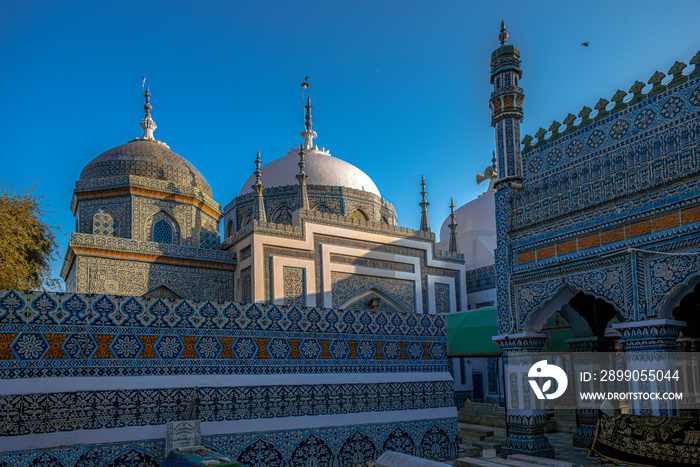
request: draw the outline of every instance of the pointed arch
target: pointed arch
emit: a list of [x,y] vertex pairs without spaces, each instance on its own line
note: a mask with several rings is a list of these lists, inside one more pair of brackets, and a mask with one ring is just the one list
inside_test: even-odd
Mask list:
[[682,331],[684,337],[692,338],[697,341],[700,336],[700,281],[695,281],[695,285],[691,290],[686,287],[683,290],[684,293],[677,306],[673,308],[670,318],[674,320],[685,322],[686,324]]
[[604,298],[595,295],[586,290],[562,283],[548,300],[523,319],[522,330],[526,332],[540,332],[548,321],[557,312],[567,321],[574,337],[588,337],[604,335],[608,326],[617,316],[618,320],[623,316],[618,309]]
[[682,299],[687,295],[693,292],[696,286],[700,285],[700,271],[696,273],[688,276],[667,294],[667,298],[659,305],[657,317],[661,319],[673,319],[673,312],[680,304]]
[[335,214],[335,211],[326,204],[322,202],[318,202],[313,208],[313,210],[318,212],[323,213]]
[[[163,243],[170,243],[179,245],[181,236],[179,224],[171,214],[163,210],[160,210],[147,219],[145,227],[145,233],[144,237],[148,240]],[[170,242],[167,241],[168,233],[168,229],[170,233]]]
[[164,285],[159,285],[152,289],[142,295],[142,297],[147,298],[155,298],[178,299],[182,299],[182,296],[181,296],[168,287]]
[[359,209],[356,209],[351,212],[349,217],[363,221],[369,221],[369,216],[362,210],[358,208]]
[[274,223],[288,225],[292,225],[292,214],[294,210],[288,205],[284,204],[275,209],[275,210],[270,217],[270,221]]
[[[380,309],[392,311],[406,312],[408,311],[402,303],[378,286],[371,286],[359,290],[354,294],[344,300],[338,307],[340,309]],[[377,299],[376,305],[372,306],[372,301]]]

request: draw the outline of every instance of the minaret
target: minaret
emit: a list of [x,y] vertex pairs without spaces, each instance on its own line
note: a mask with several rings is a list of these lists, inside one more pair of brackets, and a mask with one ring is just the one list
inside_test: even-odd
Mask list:
[[297,203],[297,210],[309,210],[309,202],[308,198],[306,181],[309,177],[305,174],[304,169],[306,164],[305,159],[305,149],[303,148],[299,151],[300,160],[298,164],[300,171],[296,176],[297,180],[299,181]]
[[505,180],[518,183],[522,182],[522,160],[520,150],[520,126],[523,116],[522,106],[524,95],[518,83],[522,75],[520,65],[520,52],[514,45],[505,45],[508,38],[504,21],[502,21],[499,37],[501,46],[493,52],[491,58],[491,76],[490,80],[493,87],[489,103],[492,113],[492,125],[495,129],[496,149],[496,159],[498,178],[496,185],[497,191],[508,186],[501,182]]
[[422,199],[419,205],[421,207],[421,211],[420,230],[426,232],[430,232],[430,223],[429,223],[427,207],[431,204],[426,200],[426,194],[425,187],[426,185],[424,175],[422,175],[422,180],[420,185],[422,189],[420,193]]
[[141,139],[148,140],[154,140],[153,133],[157,126],[151,117],[150,110],[151,112],[152,107],[150,103],[150,94],[148,86],[145,86],[145,75],[142,79],[142,85],[144,100],[144,104],[145,116],[140,125],[144,131],[144,133]]
[[262,171],[260,170],[261,164],[260,151],[257,151],[257,155],[255,161],[256,169],[254,173],[256,180],[252,187],[253,190],[256,194],[253,213],[253,220],[257,221],[260,223],[267,223],[263,195],[264,186],[261,181]]
[[458,224],[455,223],[454,205],[453,198],[451,198],[450,211],[451,211],[450,216],[451,223],[447,226],[450,228],[449,249],[448,247],[449,252],[456,255],[460,253],[458,242],[457,234],[457,230]]
[[312,122],[311,111],[313,108],[310,103],[310,91],[308,77],[308,75],[302,85],[302,94],[303,102],[307,102],[304,106],[305,124],[305,129],[300,134],[304,140],[304,147],[307,151],[314,147],[314,139],[318,136],[316,132],[313,131],[312,126]]

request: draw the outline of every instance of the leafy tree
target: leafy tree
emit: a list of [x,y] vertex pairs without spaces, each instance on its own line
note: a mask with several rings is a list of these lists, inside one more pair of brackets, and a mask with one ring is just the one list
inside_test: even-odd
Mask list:
[[59,280],[50,278],[51,260],[55,258],[57,246],[54,233],[55,228],[44,223],[41,219],[45,212],[42,206],[43,196],[36,197],[34,193],[36,185],[21,193],[13,186],[0,185],[0,289],[11,289],[30,290],[42,288],[59,288]]

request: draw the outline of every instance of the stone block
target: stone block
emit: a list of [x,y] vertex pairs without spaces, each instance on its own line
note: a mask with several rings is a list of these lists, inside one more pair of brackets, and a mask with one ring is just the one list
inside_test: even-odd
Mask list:
[[459,458],[454,461],[454,467],[499,467],[502,465],[488,460],[474,458]]
[[513,454],[508,456],[508,459],[522,462],[526,462],[534,465],[538,465],[554,467],[572,467],[575,465],[570,462],[559,460],[540,457],[526,455],[524,454]]
[[444,467],[450,465],[443,463],[429,460],[401,453],[390,451],[386,451],[376,460],[375,465],[377,467],[400,467],[404,466],[421,467]]

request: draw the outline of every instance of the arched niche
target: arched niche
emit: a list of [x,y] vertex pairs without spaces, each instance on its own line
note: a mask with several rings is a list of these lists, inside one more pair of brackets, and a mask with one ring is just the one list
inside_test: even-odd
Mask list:
[[683,299],[688,295],[694,292],[700,283],[700,270],[698,273],[690,275],[680,284],[670,291],[667,297],[662,303],[659,309],[658,316],[659,319],[673,319],[674,311],[680,304]]
[[[164,224],[168,226],[171,230],[171,241],[170,243],[178,245],[180,244],[180,228],[178,223],[170,214],[165,211],[161,210],[148,218],[145,227],[147,240],[152,241],[157,241],[158,236],[162,232]],[[156,232],[156,227],[159,227],[159,232]],[[160,242],[164,244],[168,242]]]
[[351,212],[349,217],[363,221],[369,221],[369,218],[366,213],[362,210],[358,208],[359,209],[356,209]]
[[621,319],[622,315],[616,308],[604,299],[596,296],[586,291],[563,284],[550,299],[530,314],[523,325],[523,331],[537,333],[541,331],[547,322],[557,313],[569,324],[573,337],[603,337],[608,329],[611,321],[615,318]]
[[285,204],[280,206],[274,211],[270,217],[270,221],[274,223],[288,225],[292,225],[292,215],[294,210],[289,206]]
[[377,287],[372,287],[357,292],[348,298],[337,307],[341,309],[372,309],[393,311],[406,312],[408,311],[400,302],[384,291]]
[[696,341],[700,338],[700,280],[694,280],[695,284],[691,289],[689,284],[683,288],[683,295],[676,300],[678,304],[673,308],[669,318],[675,320],[684,321],[687,325],[681,330],[683,337],[691,338]]

